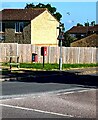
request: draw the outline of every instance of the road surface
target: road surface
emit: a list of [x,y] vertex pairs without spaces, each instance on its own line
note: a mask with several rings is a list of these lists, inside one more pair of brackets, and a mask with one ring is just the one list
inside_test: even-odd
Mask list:
[[19,118],[17,119],[26,118],[30,119],[39,118],[66,118],[75,118],[73,119],[80,118],[96,118],[97,107],[96,104],[98,100],[97,97],[97,91],[98,93],[96,81],[97,83],[97,77],[80,75],[81,76],[74,75],[72,74],[67,76],[67,73],[64,73],[64,75],[54,76],[47,76],[46,74],[45,78],[41,77],[39,81],[39,76],[34,82],[34,78],[32,81],[32,77],[31,77],[28,82],[27,77],[26,79],[21,81],[19,80],[2,82],[2,96],[0,96],[0,105],[2,112],[2,118],[8,118],[12,119]]
[[13,97],[8,99],[4,99],[0,101],[0,106],[2,106],[2,117],[5,118],[96,118],[96,90],[94,89],[87,89],[85,90],[81,90],[68,92],[54,93],[55,92],[49,93],[44,93],[34,94],[26,96],[14,98]]

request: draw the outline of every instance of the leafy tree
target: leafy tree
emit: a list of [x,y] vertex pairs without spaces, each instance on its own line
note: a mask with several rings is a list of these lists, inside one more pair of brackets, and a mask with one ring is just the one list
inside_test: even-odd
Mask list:
[[57,18],[57,19],[59,22],[62,16],[59,12],[56,12],[56,13],[52,15],[56,18]]
[[53,16],[56,11],[56,8],[55,7],[51,7],[50,3],[49,5],[48,3],[45,7],[50,11]]
[[26,2],[26,6],[25,9],[31,8],[35,8],[35,5],[33,3],[27,4]]
[[45,8],[45,5],[41,3],[39,3],[39,4],[34,7],[36,8]]
[[82,24],[78,23],[77,22],[77,26],[84,26]]
[[70,44],[77,38],[75,38],[71,36],[70,35],[68,32],[65,32],[64,35],[64,39],[62,45],[66,47],[70,47]]
[[[84,23],[84,26],[90,26],[90,25],[93,26],[95,25],[95,21],[92,21],[91,24],[88,22]],[[83,26],[81,23],[77,23],[77,26]]]
[[89,22],[83,24],[86,26],[89,26]]
[[91,24],[91,26],[94,26],[95,25],[95,21],[92,21]]
[[51,4],[45,4],[47,5],[40,3],[36,5],[35,5],[32,3],[28,4],[28,2],[25,7],[25,9],[32,8],[47,8],[52,15],[53,15],[59,22],[62,16],[59,12],[56,12],[56,8],[51,6]]

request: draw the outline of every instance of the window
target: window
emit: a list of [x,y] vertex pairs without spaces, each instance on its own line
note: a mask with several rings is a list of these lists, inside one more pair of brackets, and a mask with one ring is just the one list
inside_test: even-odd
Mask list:
[[5,36],[1,35],[0,36],[0,42],[5,40]]
[[16,22],[15,25],[15,32],[23,32],[24,23],[22,22]]
[[0,32],[5,32],[5,23],[0,22]]

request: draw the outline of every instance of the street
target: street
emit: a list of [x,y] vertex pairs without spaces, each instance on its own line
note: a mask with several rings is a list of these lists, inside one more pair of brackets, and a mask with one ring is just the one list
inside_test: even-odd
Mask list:
[[28,77],[16,80],[3,81],[2,84],[2,96],[0,96],[0,106],[2,109],[2,117],[3,119],[8,118],[12,119],[19,118],[17,119],[25,118],[30,119],[30,120],[34,118],[62,118],[66,119],[73,118],[96,118],[96,114],[97,110],[96,108],[97,96],[97,86],[96,81],[97,76],[80,75],[76,75],[72,73],[64,72],[55,75],[53,71],[53,74],[45,74],[43,73],[43,71],[41,75],[38,71],[36,75],[39,77]]
[[74,85],[69,84],[51,83],[35,83],[29,82],[31,83],[19,82],[3,82],[2,85],[2,96],[0,101],[0,105],[2,108],[2,118],[96,118],[96,89],[92,87],[91,88],[85,87],[87,86],[72,84]]
[[34,94],[46,92],[54,92],[58,91],[56,92],[65,91],[80,90],[86,89],[89,88],[83,85],[71,84],[54,83],[45,83],[29,82],[22,82],[14,81],[15,82],[8,81],[10,82],[5,81],[7,82],[2,82],[2,96],[0,97],[5,98],[9,96],[14,96],[12,97],[17,96],[21,95],[20,96],[28,94]]
[[0,106],[2,106],[2,117],[5,118],[96,118],[96,90],[94,89],[84,89],[86,90],[73,91],[69,92],[53,93],[55,92],[49,93],[45,93],[33,94],[25,96],[14,98],[13,97],[8,99],[4,99],[0,101]]
[[2,6],[0,13],[0,65],[0,119],[3,120],[32,120],[36,120],[40,119],[45,120],[51,119],[66,120],[98,120],[98,113],[97,109],[98,99],[97,95],[98,93],[98,34],[98,2],[84,2],[65,2],[61,1],[55,2],[50,1],[44,2],[32,1],[31,3],[27,1],[8,2],[7,0],[1,0]]

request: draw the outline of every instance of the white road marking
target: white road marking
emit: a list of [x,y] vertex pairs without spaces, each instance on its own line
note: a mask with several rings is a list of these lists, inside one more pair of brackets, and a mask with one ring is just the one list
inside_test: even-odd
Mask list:
[[84,92],[96,90],[97,89],[87,89],[83,90],[73,91],[69,92],[71,91],[63,93],[59,93],[56,95],[66,94],[64,95],[68,94],[72,94],[75,93]]
[[0,104],[0,106],[8,107],[13,108],[24,110],[33,111],[43,113],[56,115],[60,116],[69,117],[73,117],[75,116],[69,115],[67,115],[59,113],[52,112],[46,111],[35,109],[28,108],[16,106],[3,104]]
[[[30,95],[34,96],[33,95],[40,96],[41,94],[50,94],[53,93],[54,94],[54,93],[68,92],[68,91],[72,91],[72,90],[80,90],[80,89],[85,89],[85,88],[61,89],[61,90],[55,90],[55,91],[46,91],[46,92],[41,92],[39,93],[39,92],[33,93],[33,94],[32,93],[28,93],[28,94],[22,94],[22,95],[18,95],[17,93],[16,95],[2,95],[2,96],[0,96],[0,99],[5,99],[8,100],[8,99],[15,99],[19,97],[20,98],[20,97],[26,97]],[[88,89],[86,88],[86,89]]]
[[74,88],[72,89],[63,89],[54,91],[44,92],[36,93],[30,94],[16,95],[8,95],[0,96],[0,101],[4,100],[17,99],[19,98],[20,99],[30,96],[35,97],[33,98],[40,97],[40,95],[45,94],[54,94],[58,95],[65,94],[70,94],[79,92],[83,92],[91,90],[97,90],[93,88]]

